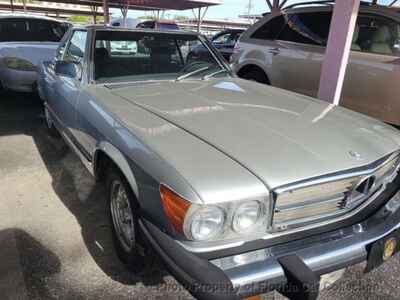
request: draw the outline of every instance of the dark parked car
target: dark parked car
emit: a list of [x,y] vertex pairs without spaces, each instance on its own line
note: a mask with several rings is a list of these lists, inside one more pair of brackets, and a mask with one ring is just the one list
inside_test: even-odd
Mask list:
[[180,29],[178,25],[175,21],[167,20],[160,20],[158,21],[152,20],[148,21],[145,21],[137,25],[137,28],[151,29],[168,30],[178,30]]
[[[240,29],[230,29],[221,32],[212,37],[211,40],[212,43],[218,50],[226,60],[226,61],[230,61],[230,59],[233,53],[235,45],[241,35],[245,31]],[[208,54],[208,50],[201,46],[199,46],[191,52],[193,56],[201,57]]]

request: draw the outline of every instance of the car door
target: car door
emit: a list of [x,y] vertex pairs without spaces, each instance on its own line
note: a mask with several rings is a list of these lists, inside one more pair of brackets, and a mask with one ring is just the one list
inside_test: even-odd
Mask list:
[[57,78],[55,71],[55,65],[57,61],[62,61],[65,50],[71,36],[72,30],[69,30],[61,40],[56,52],[54,59],[50,61],[44,61],[40,69],[40,73],[38,77],[39,85],[39,89],[42,94],[42,98],[52,107],[57,103],[55,103],[56,96],[54,91],[55,85]]
[[400,24],[395,20],[379,14],[361,13],[357,21],[357,26],[353,40],[353,47],[346,73],[342,96],[341,105],[360,112],[393,124],[400,125],[400,101],[397,99],[400,94],[400,87],[399,83],[400,75]]
[[276,39],[276,48],[272,50],[272,56],[271,58],[272,64],[271,68],[275,74],[275,80],[272,84],[282,88],[315,97],[317,96],[322,65],[324,58],[327,40],[328,39],[331,16],[331,11],[322,11],[317,12],[307,12],[288,14],[284,16],[286,20],[284,27],[278,35]]
[[76,134],[76,105],[81,89],[82,71],[84,67],[84,60],[86,48],[87,31],[83,30],[75,30],[72,34],[62,58],[62,62],[67,63],[71,63],[75,65],[78,71],[75,77],[68,76],[61,74],[56,74],[54,85],[54,102],[52,106],[66,134],[71,138]]

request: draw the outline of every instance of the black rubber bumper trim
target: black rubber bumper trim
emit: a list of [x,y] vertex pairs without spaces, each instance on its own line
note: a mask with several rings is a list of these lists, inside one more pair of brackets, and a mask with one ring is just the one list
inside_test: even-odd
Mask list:
[[233,287],[232,283],[225,273],[207,260],[201,258],[187,251],[174,240],[164,233],[151,223],[143,219],[140,222],[141,229],[154,250],[160,257],[169,271],[192,295],[198,299],[217,300],[238,300],[240,299]]
[[278,260],[284,270],[287,279],[287,283],[279,292],[288,298],[292,300],[314,300],[318,298],[319,293],[319,289],[320,277],[311,270],[297,255],[294,254],[278,258]]

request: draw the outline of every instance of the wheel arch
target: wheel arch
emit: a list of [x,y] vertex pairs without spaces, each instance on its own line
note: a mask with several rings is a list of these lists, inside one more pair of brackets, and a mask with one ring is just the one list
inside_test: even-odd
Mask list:
[[241,67],[237,73],[237,74],[241,79],[243,75],[250,72],[255,71],[262,73],[265,77],[267,81],[266,83],[269,84],[271,84],[270,78],[264,69],[258,65],[253,63],[249,63]]
[[113,163],[121,172],[125,178],[128,182],[136,198],[139,199],[139,191],[137,181],[133,172],[126,158],[121,151],[114,146],[108,142],[100,142],[95,152],[93,158],[93,171],[96,179],[101,180],[104,176],[103,172],[104,172],[107,165],[105,165],[107,161]]

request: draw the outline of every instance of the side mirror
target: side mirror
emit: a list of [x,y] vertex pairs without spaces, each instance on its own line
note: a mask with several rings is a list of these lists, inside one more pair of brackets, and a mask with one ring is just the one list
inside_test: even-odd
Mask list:
[[57,61],[55,65],[55,74],[63,76],[73,78],[80,80],[81,78],[82,72],[82,68],[80,64],[80,63],[61,61]]

